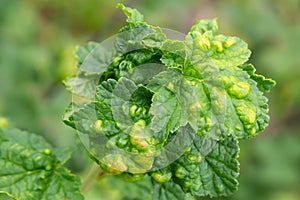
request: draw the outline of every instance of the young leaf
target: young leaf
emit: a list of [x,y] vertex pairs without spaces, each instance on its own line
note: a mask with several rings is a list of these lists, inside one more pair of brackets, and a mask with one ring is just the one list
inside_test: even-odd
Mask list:
[[130,8],[123,5],[124,4],[119,3],[118,5],[117,3],[117,7],[122,9],[122,10],[127,17],[128,17],[127,20],[128,23],[131,24],[143,23],[144,22],[144,18],[142,14],[138,11],[135,9]]
[[207,65],[217,67],[221,69],[223,68],[239,66],[240,65],[247,61],[251,53],[248,47],[247,43],[236,37],[232,37],[221,35],[216,35],[217,26],[215,21],[207,20],[200,20],[192,27],[186,38],[186,41],[188,49],[188,61],[199,71],[203,72],[203,71]]
[[70,157],[70,151],[66,149],[55,150],[42,137],[15,129],[7,129],[5,130],[0,130],[0,169],[0,193],[5,193],[18,200],[31,200],[38,199],[45,200],[52,199],[63,200],[67,199],[82,200],[84,199],[80,192],[80,180],[68,170],[64,167],[60,166]]

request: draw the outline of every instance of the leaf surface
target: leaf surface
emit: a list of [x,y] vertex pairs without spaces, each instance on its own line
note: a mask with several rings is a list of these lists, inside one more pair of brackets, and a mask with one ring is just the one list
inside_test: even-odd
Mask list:
[[84,199],[80,192],[80,180],[62,165],[70,156],[71,151],[67,149],[53,149],[42,137],[15,129],[7,129],[5,130],[0,130],[0,169],[0,193],[5,193],[19,200],[33,200],[37,199],[46,200],[54,199],[61,200],[69,199],[80,200]]

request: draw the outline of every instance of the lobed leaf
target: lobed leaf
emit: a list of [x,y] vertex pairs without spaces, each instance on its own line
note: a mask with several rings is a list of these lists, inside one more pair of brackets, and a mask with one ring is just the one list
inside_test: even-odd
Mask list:
[[[153,199],[191,199],[195,196],[202,196],[217,197],[230,195],[237,190],[239,169],[237,160],[239,152],[238,140],[251,138],[265,129],[269,122],[267,98],[263,95],[274,86],[275,82],[260,75],[255,74],[255,68],[250,64],[246,64],[251,53],[246,43],[240,38],[218,34],[217,19],[208,19],[196,21],[183,41],[168,39],[161,28],[148,25],[141,14],[137,10],[118,4],[127,17],[128,26],[121,28],[115,39],[112,52],[108,52],[100,46],[92,51],[93,44],[85,46],[79,51],[82,63],[77,86],[74,79],[69,80],[67,86],[74,94],[79,93],[90,99],[89,103],[82,105],[71,105],[66,111],[64,120],[66,124],[86,134],[89,139],[89,153],[94,156],[104,170],[114,174],[130,175],[139,177],[148,174],[152,177],[154,190]],[[97,76],[99,81],[90,81]]]
[[122,9],[122,10],[127,17],[127,21],[129,24],[133,24],[142,23],[144,22],[144,18],[142,14],[138,11],[135,9],[130,8],[123,5],[124,4],[119,3],[118,5],[117,3],[117,7]]
[[264,76],[256,74],[255,72],[256,70],[252,64],[245,64],[240,66],[239,66],[242,70],[246,71],[250,76],[257,84],[257,86],[261,92],[266,93],[270,92],[270,91],[276,84],[277,83],[273,80],[268,78],[265,78]]

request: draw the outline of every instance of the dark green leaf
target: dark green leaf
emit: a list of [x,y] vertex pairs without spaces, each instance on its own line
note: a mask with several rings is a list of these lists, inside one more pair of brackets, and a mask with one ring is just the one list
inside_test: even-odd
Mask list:
[[238,183],[237,178],[239,174],[239,164],[237,160],[239,152],[238,142],[233,139],[228,137],[223,141],[218,141],[216,145],[209,154],[205,156],[203,160],[200,164],[199,168],[201,180],[200,188],[195,188],[194,194],[200,196],[208,196],[212,197],[219,196],[228,196],[234,193],[237,189]]
[[239,173],[239,164],[237,160],[239,151],[238,142],[229,137],[222,141],[216,141],[209,139],[202,138],[198,136],[195,139],[190,151],[187,152],[173,164],[175,182],[181,185],[184,190],[190,192],[194,195],[201,196],[209,196],[211,197],[226,196],[230,195],[237,190],[238,183],[237,181],[237,177]]
[[152,199],[155,200],[184,200],[186,196],[179,185],[173,182],[168,182],[161,184],[154,182],[153,183],[154,187],[153,191],[153,195]]
[[53,199],[62,200],[69,199],[80,200],[84,199],[80,192],[80,181],[76,176],[72,174],[65,168],[61,166],[70,156],[70,150],[57,150],[52,148],[42,137],[32,134],[14,129],[0,130],[0,166],[1,170],[0,175],[0,191],[8,194],[19,200],[32,200],[39,199],[44,200]]

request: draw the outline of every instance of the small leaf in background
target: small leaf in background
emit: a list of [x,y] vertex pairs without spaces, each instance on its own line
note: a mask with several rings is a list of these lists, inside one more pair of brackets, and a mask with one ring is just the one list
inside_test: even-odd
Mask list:
[[72,150],[68,148],[55,149],[40,136],[15,129],[7,129],[5,130],[0,130],[0,170],[0,193],[4,193],[17,199],[18,200],[36,200],[34,199],[45,200],[51,199],[62,200],[69,199],[80,200],[84,199],[80,192],[80,182],[79,178],[72,174],[69,170],[61,165],[70,157]]

